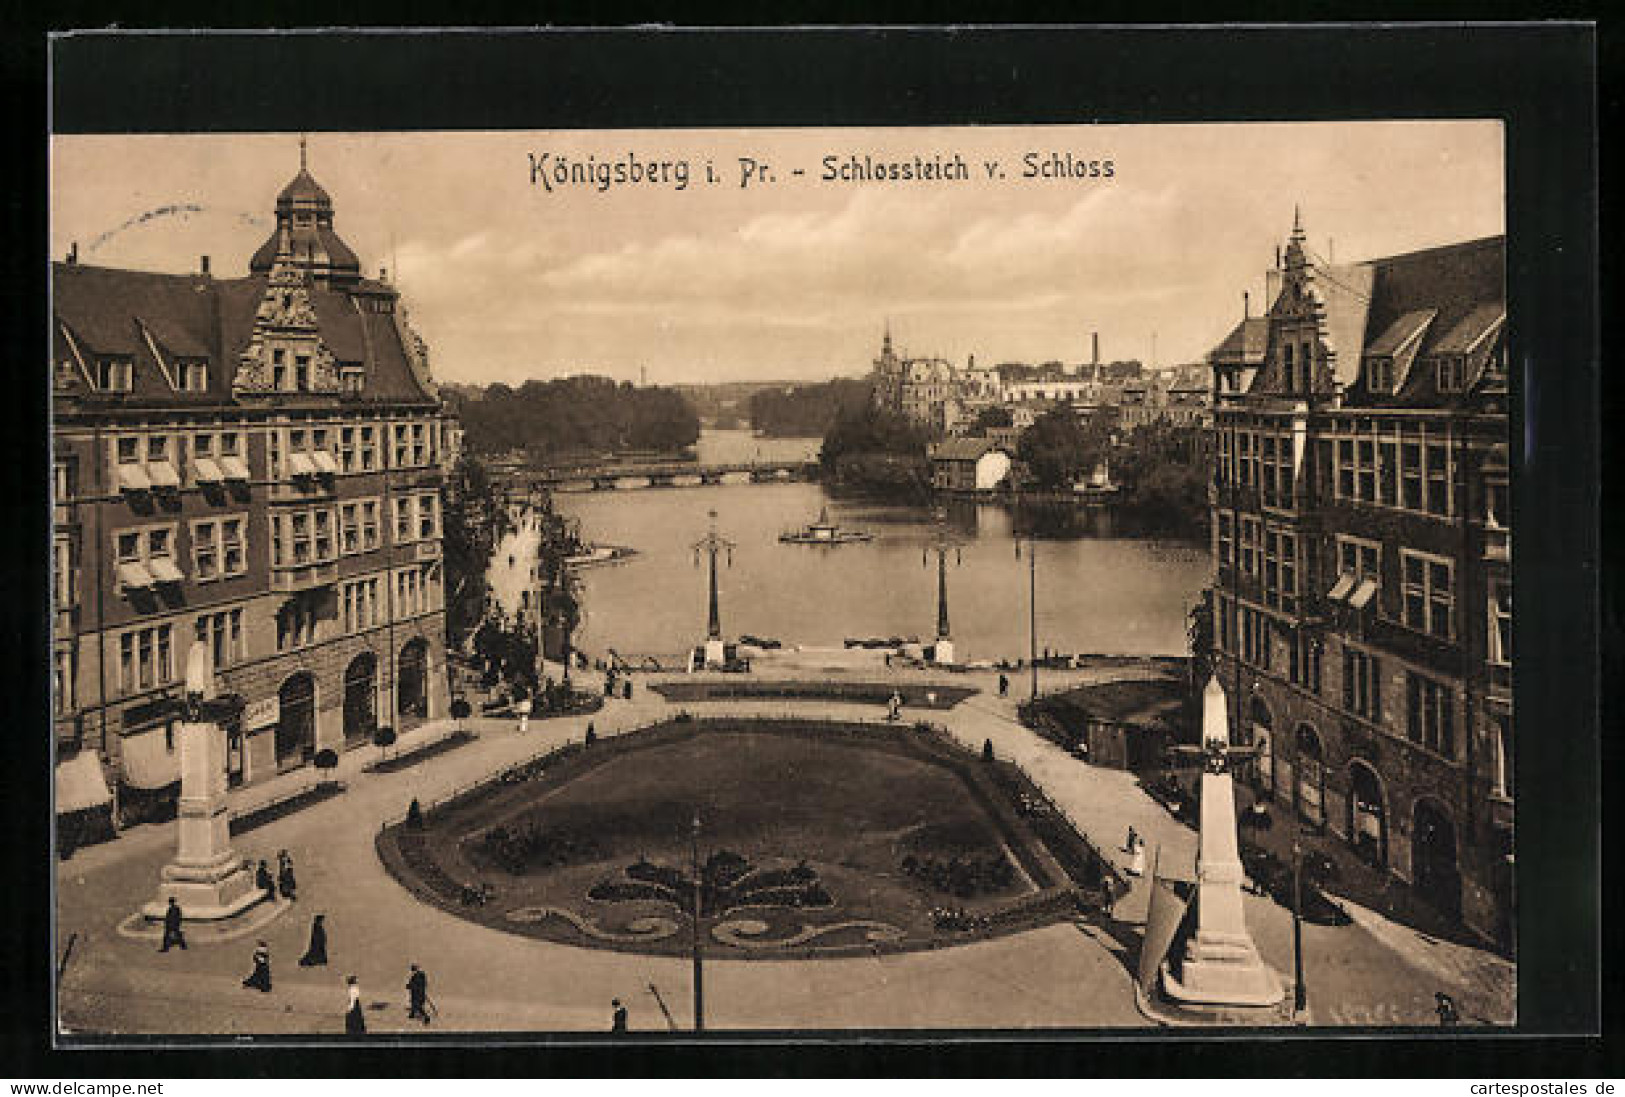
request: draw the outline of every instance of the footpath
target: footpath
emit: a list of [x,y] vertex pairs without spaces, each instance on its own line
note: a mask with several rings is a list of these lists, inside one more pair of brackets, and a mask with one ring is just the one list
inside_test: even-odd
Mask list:
[[[104,1033],[342,1033],[346,974],[359,977],[371,1031],[415,1031],[423,1026],[405,1018],[403,983],[412,961],[429,972],[439,1031],[593,1032],[608,1029],[611,997],[629,1005],[634,1030],[687,1030],[692,1025],[688,961],[580,948],[502,933],[419,903],[386,874],[372,846],[380,824],[401,817],[413,797],[427,804],[584,734],[589,721],[599,736],[617,735],[682,711],[705,715],[804,716],[877,720],[879,705],[786,700],[665,703],[639,675],[631,701],[615,700],[593,715],[535,722],[521,735],[514,720],[466,720],[478,739],[392,773],[363,772],[379,755],[372,747],[345,753],[334,776],[347,791],[234,837],[237,852],[256,859],[289,850],[299,878],[298,900],[257,933],[271,948],[275,990],[265,995],[241,987],[256,936],[159,955],[153,942],[121,936],[116,926],[156,893],[159,870],[173,852],[173,823],[133,827],[113,842],[81,849],[58,867],[58,951],[73,933],[76,945],[61,986],[60,1018],[68,1030]],[[1137,880],[1106,927],[1061,925],[936,951],[810,961],[706,959],[707,1029],[1115,1028],[1151,1025],[1134,1007],[1132,979],[1146,902],[1146,883]],[[1465,1018],[1504,1023],[1512,1018],[1510,965],[1501,977],[1478,950],[1424,940],[1370,911],[1346,926],[1304,928],[1312,1018],[1318,1024],[1432,1025],[1432,993],[1443,988],[1456,996]],[[1131,774],[1087,766],[1018,724],[1015,698],[996,697],[996,674],[860,667],[845,672],[856,679],[938,680],[983,690],[951,710],[904,710],[904,720],[929,719],[974,750],[990,739],[997,753],[1020,764],[1101,852],[1126,868],[1122,839],[1130,824],[1145,837],[1166,871],[1192,863],[1196,837],[1141,790]],[[1291,914],[1268,899],[1248,896],[1244,910],[1266,960],[1280,972],[1291,972]],[[233,794],[232,811],[241,814],[316,781],[302,771]],[[326,914],[330,963],[326,968],[300,968],[312,916]],[[1044,673],[1044,689],[1128,672],[1116,669]],[[409,751],[455,730],[444,721],[405,734],[395,751]],[[792,667],[774,667],[775,678],[798,673]]]

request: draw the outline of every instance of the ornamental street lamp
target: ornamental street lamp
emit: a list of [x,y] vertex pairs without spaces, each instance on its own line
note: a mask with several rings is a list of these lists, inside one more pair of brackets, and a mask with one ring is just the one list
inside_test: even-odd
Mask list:
[[724,648],[719,605],[717,560],[719,553],[726,552],[730,566],[735,543],[721,536],[716,528],[717,511],[712,508],[709,512],[710,524],[707,535],[692,546],[697,564],[701,553],[706,553],[709,561],[709,585],[708,628],[705,649],[705,661],[707,666],[720,665],[724,662]]
[[939,508],[935,512],[936,526],[926,553],[935,552],[937,559],[938,585],[938,606],[936,643],[933,650],[933,661],[940,664],[954,662],[954,652],[951,636],[947,596],[946,563],[949,552],[954,553],[956,564],[962,562],[961,540],[952,534],[947,525],[947,515],[945,509]]
[[692,980],[694,1027],[696,1032],[704,1030],[703,975],[701,941],[702,887],[698,846],[701,824],[697,809],[691,823],[691,869],[693,885],[693,915],[691,941],[692,949]]
[[[1029,528],[1027,540],[1027,556],[1029,564],[1029,639],[1030,643],[1029,662],[1031,677],[1031,700],[1036,701],[1039,693],[1037,651],[1036,604],[1036,533]],[[1015,550],[1018,560],[1022,553],[1020,540],[1017,540]]]

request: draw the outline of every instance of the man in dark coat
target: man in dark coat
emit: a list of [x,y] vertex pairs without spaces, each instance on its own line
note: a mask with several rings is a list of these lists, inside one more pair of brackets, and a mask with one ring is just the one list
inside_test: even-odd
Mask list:
[[270,965],[270,954],[268,945],[263,939],[258,942],[253,954],[253,972],[241,982],[245,988],[257,989],[263,992],[270,992],[272,988],[272,979]]
[[267,862],[261,858],[257,869],[255,879],[256,887],[265,892],[268,898],[275,899],[275,887],[273,878]]
[[628,1011],[619,999],[612,999],[612,1032],[619,1033],[624,1033],[628,1031]]
[[292,859],[286,849],[278,852],[278,860],[279,864],[277,878],[278,886],[282,897],[291,901],[295,900],[296,884]]
[[182,930],[183,913],[175,897],[170,895],[163,920],[163,931],[162,944],[159,951],[168,952],[173,944],[186,951],[187,946]]
[[420,1018],[426,1026],[431,1021],[426,1008],[428,976],[415,964],[410,964],[411,973],[406,983],[406,988],[409,994],[408,1018]]

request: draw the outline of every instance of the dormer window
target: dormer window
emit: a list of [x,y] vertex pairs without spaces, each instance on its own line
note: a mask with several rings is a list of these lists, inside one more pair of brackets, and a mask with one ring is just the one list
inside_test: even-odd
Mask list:
[[208,364],[206,360],[196,359],[180,359],[176,365],[177,390],[192,392],[205,392],[208,386]]
[[360,396],[363,390],[365,377],[364,369],[356,368],[348,368],[341,371],[340,377],[342,393]]
[[1383,357],[1367,359],[1367,379],[1368,387],[1373,393],[1391,394],[1394,386],[1394,365],[1392,359]]
[[310,388],[310,358],[304,354],[296,357],[295,374],[295,380],[296,390],[300,392],[308,392]]
[[1444,355],[1437,360],[1437,387],[1439,392],[1461,392],[1464,383],[1465,365],[1464,357],[1457,355]]

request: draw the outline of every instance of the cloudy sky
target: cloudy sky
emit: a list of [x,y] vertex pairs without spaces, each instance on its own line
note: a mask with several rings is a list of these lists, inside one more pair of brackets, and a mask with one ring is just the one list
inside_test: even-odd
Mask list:
[[[1300,204],[1312,249],[1341,263],[1504,232],[1502,137],[1497,122],[1387,123],[392,134],[311,134],[309,168],[335,200],[337,229],[373,276],[385,265],[399,282],[441,380],[510,383],[587,371],[654,382],[822,378],[866,371],[887,320],[907,353],[986,362],[1088,359],[1090,332],[1100,331],[1103,358],[1142,357],[1163,364],[1198,360],[1241,316],[1243,289],[1260,309],[1264,275]],[[62,137],[54,140],[51,241],[55,259],[77,241],[81,263],[183,272],[208,253],[217,276],[238,276],[271,229],[275,195],[299,168],[297,134]],[[959,155],[969,170],[968,181],[825,182],[824,157],[906,161]],[[542,186],[531,165],[685,161],[689,180],[631,184]],[[1112,162],[1112,178],[1023,178],[1026,155]],[[740,157],[768,165],[773,179],[740,187]]]

